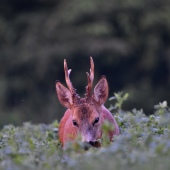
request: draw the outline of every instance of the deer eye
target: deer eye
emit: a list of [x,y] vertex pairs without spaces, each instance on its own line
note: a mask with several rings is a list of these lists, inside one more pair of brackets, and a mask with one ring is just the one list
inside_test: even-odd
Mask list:
[[76,121],[74,119],[73,121],[73,125],[78,127],[78,125]]
[[100,117],[96,118],[93,124],[93,125],[99,122],[99,118]]

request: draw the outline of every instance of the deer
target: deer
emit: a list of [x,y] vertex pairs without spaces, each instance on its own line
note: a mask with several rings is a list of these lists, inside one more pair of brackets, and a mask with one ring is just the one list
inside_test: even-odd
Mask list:
[[87,142],[90,146],[97,147],[101,147],[101,143],[96,140],[102,138],[102,130],[101,128],[105,120],[109,121],[114,127],[115,130],[109,131],[109,139],[112,143],[114,135],[119,135],[119,127],[116,121],[113,116],[110,112],[104,105],[108,97],[109,91],[109,86],[107,81],[106,76],[102,76],[98,82],[94,89],[93,94],[92,93],[92,89],[94,77],[94,65],[92,57],[90,57],[90,62],[91,66],[90,73],[86,72],[88,81],[86,88],[85,98],[81,98],[76,92],[76,90],[73,86],[71,81],[69,77],[70,75],[71,69],[68,70],[66,59],[64,59],[64,64],[65,78],[68,89],[58,80],[56,82],[56,91],[59,101],[63,106],[67,108],[66,112],[60,122],[59,127],[59,139],[62,144],[62,147],[64,147],[66,142],[70,140],[74,140],[77,137],[78,133],[81,134],[81,138],[82,142]]

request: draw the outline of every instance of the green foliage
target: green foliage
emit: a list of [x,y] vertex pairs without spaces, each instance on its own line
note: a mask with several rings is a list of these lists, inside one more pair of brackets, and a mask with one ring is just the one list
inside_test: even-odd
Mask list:
[[127,100],[127,99],[129,95],[127,92],[123,97],[122,94],[123,96],[123,92],[117,92],[119,93],[114,93],[115,96],[109,98],[110,101],[116,99],[117,101],[114,107],[111,105],[111,107],[109,109],[110,111],[117,108],[119,109],[119,113],[121,113],[122,105],[125,100]]
[[100,140],[101,139],[96,140],[99,141],[102,145],[102,147],[106,147],[109,143],[110,139],[109,138],[109,131],[113,130],[116,128],[112,125],[114,124],[112,124],[108,121],[106,119],[102,126],[101,129],[102,127],[102,131],[103,135],[102,133],[102,139]]
[[122,93],[115,93],[115,98],[117,101],[115,105],[118,109],[114,116],[120,128],[120,136],[114,136],[114,142],[109,144],[107,136],[108,132],[114,128],[109,122],[105,122],[102,127],[103,135],[101,140],[102,146],[101,148],[94,148],[85,143],[80,142],[81,137],[79,134],[77,139],[74,141],[67,142],[65,148],[62,149],[58,134],[58,120],[49,125],[42,124],[34,125],[29,122],[23,124],[23,126],[17,127],[10,125],[5,125],[0,132],[0,169],[7,170],[9,169],[18,170],[26,169],[24,170],[47,170],[52,169],[56,170],[65,169],[83,169],[81,170],[92,169],[101,170],[106,169],[110,170],[115,169],[139,170],[148,169],[153,169],[157,170],[162,169],[169,169],[170,167],[169,161],[170,153],[170,109],[167,105],[166,101],[155,106],[155,114],[151,115],[148,117],[140,110],[132,109],[134,110],[124,112],[121,110],[123,102],[128,96],[128,94],[123,95]]

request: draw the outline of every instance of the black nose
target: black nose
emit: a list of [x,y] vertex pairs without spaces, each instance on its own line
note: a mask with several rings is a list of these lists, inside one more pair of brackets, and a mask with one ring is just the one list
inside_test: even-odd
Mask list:
[[91,141],[88,143],[92,146],[94,146],[94,143],[96,142]]

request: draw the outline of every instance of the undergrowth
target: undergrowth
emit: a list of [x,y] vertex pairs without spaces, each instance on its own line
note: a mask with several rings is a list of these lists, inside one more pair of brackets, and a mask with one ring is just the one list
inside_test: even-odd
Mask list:
[[107,133],[111,126],[106,122],[102,127],[104,134],[100,142],[102,142],[102,147],[97,149],[92,147],[88,149],[85,143],[82,143],[79,138],[76,141],[67,143],[65,149],[61,149],[61,144],[58,139],[59,123],[56,121],[49,125],[42,124],[34,125],[29,122],[23,123],[23,126],[16,127],[12,125],[5,125],[3,129],[0,132],[0,169],[11,170],[47,170],[74,169],[78,170],[93,169],[101,170],[106,169],[110,170],[115,169],[128,170],[135,170],[152,169],[156,170],[161,169],[170,169],[170,165],[169,161],[170,157],[170,109],[165,101],[154,106],[155,110],[153,115],[147,116],[144,114],[142,109],[140,110],[133,109],[132,111],[122,111],[122,103],[128,98],[128,94],[123,95],[123,93],[115,93],[115,96],[109,99],[116,101],[115,106],[111,105],[110,109],[120,128],[120,136],[114,136],[114,143],[108,144],[107,139]]

